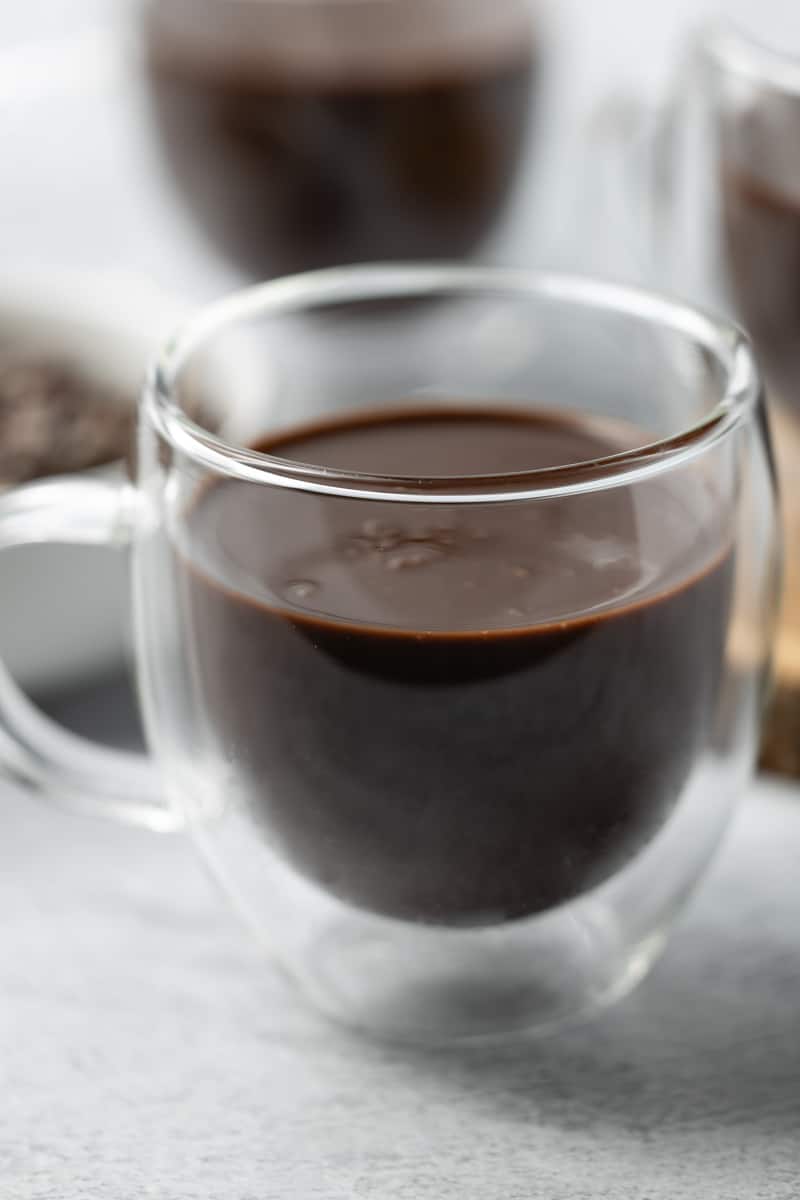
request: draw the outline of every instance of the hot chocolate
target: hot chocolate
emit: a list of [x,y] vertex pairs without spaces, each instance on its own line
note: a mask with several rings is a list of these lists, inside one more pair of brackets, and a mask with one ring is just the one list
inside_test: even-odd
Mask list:
[[[198,690],[220,752],[246,783],[243,803],[279,853],[305,876],[346,902],[389,917],[451,925],[473,925],[521,918],[563,903],[608,878],[646,846],[667,819],[706,743],[716,704],[732,585],[730,542],[695,508],[692,491],[660,476],[644,484],[527,502],[439,506],[333,498],[227,480],[203,489],[189,515],[189,537],[177,558]],[[611,431],[592,419],[497,408],[452,408],[373,414],[301,429],[258,445],[272,455],[339,469],[405,476],[499,474],[597,459],[622,447]]]
[[754,338],[768,376],[782,400],[800,411],[800,213],[800,195],[793,197],[741,171],[728,170],[724,176],[722,194],[727,264],[735,301],[743,323]]
[[150,6],[147,26],[151,83],[157,121],[171,170],[193,210],[227,255],[253,277],[366,260],[462,257],[489,231],[505,199],[522,150],[531,104],[536,59],[525,0],[504,0],[483,10],[471,0],[390,0],[379,3],[321,0],[296,5],[282,0],[194,0],[162,0]]

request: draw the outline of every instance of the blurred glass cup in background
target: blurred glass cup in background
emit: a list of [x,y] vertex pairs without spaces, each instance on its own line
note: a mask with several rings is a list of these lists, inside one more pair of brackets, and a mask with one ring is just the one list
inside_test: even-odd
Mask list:
[[778,691],[768,726],[764,752],[765,765],[800,775],[800,555],[796,552],[800,530],[800,271],[800,56],[769,48],[730,22],[716,22],[699,31],[675,72],[671,94],[657,113],[646,114],[634,104],[605,110],[612,118],[605,177],[617,176],[610,213],[617,223],[618,241],[624,236],[631,273],[675,292],[732,312],[755,339],[773,410],[777,459],[783,485],[786,582],[776,656]]
[[457,258],[470,254],[498,225],[524,154],[540,60],[533,0],[275,0],[147,0],[142,18],[155,121],[170,170],[189,208],[219,249],[249,277],[263,277],[315,267],[378,259]]

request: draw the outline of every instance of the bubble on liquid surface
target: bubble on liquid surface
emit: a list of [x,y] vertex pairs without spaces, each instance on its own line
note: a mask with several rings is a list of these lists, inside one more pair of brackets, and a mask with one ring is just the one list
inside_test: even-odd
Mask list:
[[403,530],[380,520],[372,518],[363,522],[361,529],[361,537],[367,541],[371,548],[377,551],[390,550],[404,539]]
[[566,545],[576,561],[589,565],[595,570],[600,570],[638,565],[638,557],[630,544],[612,536],[601,538],[592,538],[582,534],[572,534]]
[[433,545],[409,543],[391,554],[386,560],[386,568],[391,571],[397,571],[406,569],[423,567],[439,560],[442,556],[442,550]]
[[296,579],[288,582],[284,588],[284,594],[287,599],[297,603],[301,603],[307,601],[315,595],[319,590],[319,584],[315,581],[307,579]]

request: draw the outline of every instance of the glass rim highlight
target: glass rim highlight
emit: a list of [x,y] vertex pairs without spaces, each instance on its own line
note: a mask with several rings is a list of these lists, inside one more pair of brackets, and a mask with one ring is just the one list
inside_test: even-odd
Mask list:
[[[170,444],[210,471],[240,480],[326,495],[401,503],[450,504],[503,502],[549,498],[629,485],[681,466],[705,452],[742,423],[757,405],[762,384],[748,338],[734,323],[650,291],[586,277],[545,272],[445,264],[376,264],[326,269],[272,280],[243,290],[205,307],[172,336],[150,369],[145,387],[145,400],[157,428]],[[722,369],[725,386],[709,411],[697,422],[650,443],[593,460],[502,475],[440,476],[421,478],[342,471],[289,460],[229,442],[196,423],[177,403],[176,389],[183,366],[210,338],[243,320],[372,300],[426,298],[493,294],[553,302],[628,316],[681,335],[711,355]]]

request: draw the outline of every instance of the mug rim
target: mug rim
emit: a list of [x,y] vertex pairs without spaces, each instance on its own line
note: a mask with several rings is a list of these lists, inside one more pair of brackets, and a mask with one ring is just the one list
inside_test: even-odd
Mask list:
[[[579,275],[454,264],[376,264],[331,268],[283,277],[246,288],[202,308],[171,337],[149,369],[142,401],[159,431],[171,445],[210,471],[240,480],[341,497],[411,503],[448,504],[504,502],[566,496],[632,484],[683,465],[702,454],[740,425],[758,407],[761,391],[760,377],[749,339],[735,323],[653,291]],[[244,319],[374,299],[420,298],[443,294],[482,294],[529,296],[632,317],[683,335],[712,355],[723,370],[725,386],[718,400],[700,420],[661,439],[581,463],[536,468],[500,475],[408,477],[349,471],[305,464],[227,441],[196,423],[179,405],[174,390],[182,368],[195,351],[222,329]]]

